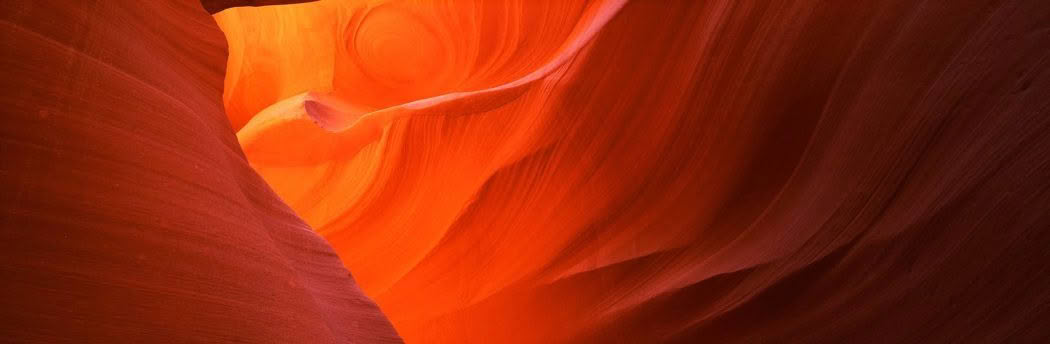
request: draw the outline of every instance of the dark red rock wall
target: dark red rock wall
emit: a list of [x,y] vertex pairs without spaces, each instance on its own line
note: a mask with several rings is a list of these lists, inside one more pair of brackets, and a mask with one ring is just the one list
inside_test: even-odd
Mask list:
[[226,53],[225,37],[198,1],[54,1],[6,1],[0,4],[0,112],[0,341],[24,343],[204,342],[299,343],[397,342],[398,336],[376,306],[363,295],[329,246],[286,207],[248,166],[223,111],[221,99]]
[[228,8],[235,7],[249,6],[253,7],[258,6],[279,5],[284,4],[291,4],[318,1],[316,0],[200,0],[205,10],[213,14]]

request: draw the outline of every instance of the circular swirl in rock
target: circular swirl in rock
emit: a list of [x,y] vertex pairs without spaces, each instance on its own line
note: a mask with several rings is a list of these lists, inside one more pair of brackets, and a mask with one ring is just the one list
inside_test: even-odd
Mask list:
[[444,35],[440,23],[435,23],[433,17],[421,16],[408,9],[392,5],[383,5],[369,10],[362,18],[352,36],[347,38],[347,48],[364,77],[370,80],[372,90],[360,90],[366,92],[375,92],[378,98],[394,102],[412,99],[428,93],[434,88],[443,84],[450,69],[453,58],[450,51],[448,35]]

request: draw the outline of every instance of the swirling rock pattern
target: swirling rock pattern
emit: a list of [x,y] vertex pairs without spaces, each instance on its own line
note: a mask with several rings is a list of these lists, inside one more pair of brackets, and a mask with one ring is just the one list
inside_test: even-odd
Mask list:
[[0,68],[4,73],[0,103],[0,263],[3,279],[0,289],[0,343],[216,343],[294,343],[399,342],[399,337],[373,302],[364,296],[330,247],[284,205],[248,165],[224,113],[221,100],[226,51],[224,37],[212,17],[195,1],[35,1],[0,2]]
[[670,1],[431,1],[335,0],[267,7],[248,7],[296,0],[75,1],[39,0],[0,3],[0,68],[5,74],[0,95],[0,270],[0,330],[5,342],[398,342],[400,334],[408,342],[1050,342],[1050,78],[1050,2],[1034,0],[912,1],[900,0]]
[[1050,147],[1049,2],[1032,0],[988,0],[955,2],[877,1],[456,1],[440,3],[333,1],[277,7],[228,10],[216,16],[232,47],[223,102],[250,163],[287,203],[331,243],[366,293],[374,298],[406,340],[422,342],[642,342],[660,341],[763,342],[1041,342],[1050,336],[1046,303],[1050,300]]

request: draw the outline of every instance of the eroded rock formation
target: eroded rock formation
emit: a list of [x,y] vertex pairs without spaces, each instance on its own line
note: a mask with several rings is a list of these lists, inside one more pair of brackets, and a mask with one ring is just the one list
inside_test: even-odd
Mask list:
[[225,39],[214,21],[197,1],[54,1],[7,1],[0,6],[0,69],[4,73],[0,103],[0,264],[3,278],[0,288],[0,341],[22,343],[214,342],[289,343],[398,342],[398,337],[376,306],[360,290],[330,247],[291,211],[248,166],[222,108],[221,98],[226,52]]
[[1050,171],[1047,59],[1049,3],[1021,0],[956,2],[872,1],[608,1],[407,3],[374,1],[329,1],[283,7],[233,10],[216,15],[232,46],[224,103],[250,162],[292,208],[330,241],[346,264],[408,342],[706,341],[714,342],[1035,341],[1050,334],[1042,305],[1048,298]]
[[4,279],[0,300],[4,339],[25,342],[384,342],[403,338],[409,342],[1043,342],[1050,340],[1050,249],[1050,73],[1050,2],[1031,0],[979,0],[963,2],[863,1],[477,1],[423,2],[330,0],[292,5],[233,8],[272,1],[15,1],[0,5],[0,65],[6,76],[0,100],[0,224]]

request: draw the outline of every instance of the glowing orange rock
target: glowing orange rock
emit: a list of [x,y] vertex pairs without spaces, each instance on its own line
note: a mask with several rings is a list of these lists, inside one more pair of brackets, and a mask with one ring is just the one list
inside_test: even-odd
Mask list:
[[[719,342],[795,342],[910,339],[916,333],[952,341],[980,331],[982,340],[1031,339],[1046,333],[1032,329],[1038,311],[1017,311],[986,322],[981,313],[1047,299],[1050,279],[1037,273],[1046,265],[1011,256],[1045,256],[1049,169],[1033,168],[1024,161],[1044,161],[1050,147],[1044,101],[1034,90],[1048,87],[1038,48],[1047,44],[1046,35],[1026,35],[1050,16],[1047,5],[1036,1],[980,1],[985,5],[919,4],[909,1],[852,2],[622,1],[534,2],[457,1],[446,4],[370,1],[333,1],[268,8],[234,9],[215,15],[231,44],[224,102],[249,162],[287,203],[331,243],[342,260],[407,341],[427,342],[641,342],[703,339]],[[996,301],[977,302],[964,313],[954,304],[981,295],[999,295]]]

